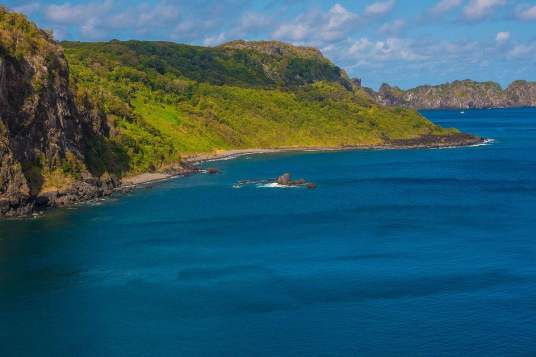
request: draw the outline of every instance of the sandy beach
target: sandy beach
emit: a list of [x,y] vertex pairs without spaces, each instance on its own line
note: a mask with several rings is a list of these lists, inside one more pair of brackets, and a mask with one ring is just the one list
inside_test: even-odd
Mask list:
[[[366,150],[386,150],[409,149],[432,148],[450,148],[479,145],[485,145],[488,141],[482,138],[472,137],[475,139],[467,141],[467,138],[459,142],[437,142],[431,143],[426,141],[418,141],[396,142],[386,145],[366,145],[344,146],[320,147],[295,147],[242,149],[228,150],[217,150],[211,153],[206,153],[196,154],[184,157],[182,162],[193,167],[206,162],[235,158],[248,155],[294,152],[326,152],[343,151]],[[185,168],[179,172],[169,172],[145,173],[123,179],[122,187],[128,187],[142,185],[169,179],[175,177],[198,172],[194,169]]]

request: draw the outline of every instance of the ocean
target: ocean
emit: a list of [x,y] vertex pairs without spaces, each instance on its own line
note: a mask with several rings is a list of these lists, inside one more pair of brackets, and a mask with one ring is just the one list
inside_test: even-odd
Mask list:
[[[0,221],[0,356],[425,356],[536,355],[536,108],[464,111],[427,111],[422,114],[439,124],[496,140],[490,145],[452,149],[392,150],[254,155],[204,164],[222,169],[221,175],[198,175],[172,180],[135,191],[127,195],[71,209],[55,210],[38,219]],[[286,171],[317,184],[317,190],[279,188],[256,185],[236,186],[240,180],[259,180],[277,177]]]

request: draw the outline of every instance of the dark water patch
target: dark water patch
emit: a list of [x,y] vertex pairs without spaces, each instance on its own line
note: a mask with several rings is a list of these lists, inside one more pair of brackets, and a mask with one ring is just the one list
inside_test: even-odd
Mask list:
[[182,281],[186,281],[203,282],[207,280],[218,280],[232,277],[255,274],[264,274],[271,273],[270,270],[259,266],[251,265],[238,265],[234,266],[214,267],[193,268],[185,269],[178,272],[177,278]]
[[[281,218],[296,219],[318,218],[320,220],[338,218],[348,213],[392,212],[408,210],[420,211],[435,210],[443,210],[447,211],[462,208],[469,211],[476,210],[481,210],[483,206],[472,206],[468,205],[462,207],[458,204],[441,203],[433,204],[414,204],[410,203],[406,204],[372,204],[361,206],[355,206],[323,211],[299,212],[295,212],[256,214],[245,214],[233,216],[218,216],[202,218],[155,221],[127,223],[123,225],[132,226],[156,226],[179,225],[190,225],[201,226],[209,224],[243,223],[247,224],[253,222],[281,220]],[[493,211],[495,208],[498,212],[500,209],[490,206],[484,208]]]
[[441,275],[414,279],[403,278],[382,280],[378,279],[373,280],[369,278],[345,280],[339,277],[328,280],[328,277],[323,277],[322,281],[329,281],[336,282],[336,284],[325,284],[319,285],[310,280],[292,281],[286,285],[286,290],[290,296],[304,304],[347,302],[354,302],[364,300],[391,299],[415,298],[433,295],[467,293],[495,287],[521,284],[536,281],[535,279],[502,271],[489,271],[477,273]]
[[[283,274],[255,275],[250,276],[254,281],[245,282],[239,279],[220,279],[230,277],[226,273],[213,275],[209,274],[208,280],[216,279],[216,285],[200,281],[195,287],[182,285],[171,287],[167,294],[151,298],[149,292],[160,287],[156,284],[143,280],[134,280],[124,289],[143,288],[147,292],[134,295],[135,300],[150,299],[154,305],[155,313],[161,313],[159,306],[181,304],[182,308],[177,312],[177,318],[211,318],[229,316],[247,316],[251,314],[267,314],[284,311],[298,311],[309,306],[346,304],[351,303],[376,302],[384,300],[405,300],[436,296],[443,296],[465,294],[473,294],[483,290],[492,291],[536,282],[534,278],[510,273],[505,271],[486,271],[475,273],[455,273],[421,277],[405,277],[376,278],[360,275],[352,275],[347,272],[339,275],[327,274],[320,274],[298,278],[287,276]],[[187,282],[191,283],[191,279],[202,279],[201,275],[188,276]]]
[[368,254],[358,254],[354,255],[340,256],[332,258],[325,259],[322,261],[328,261],[349,262],[357,262],[373,260],[385,260],[406,259],[411,258],[416,256],[403,253],[372,253]]
[[61,268],[49,266],[36,269],[27,269],[22,266],[17,270],[8,271],[4,270],[0,272],[0,297],[7,297],[19,294],[23,296],[29,296],[36,287],[43,291],[47,291],[63,289],[68,282],[79,278],[82,272],[78,270],[71,270],[67,268]]
[[320,181],[320,184],[333,185],[361,185],[366,184],[383,185],[387,184],[396,185],[417,185],[458,186],[481,186],[517,184],[518,185],[525,185],[533,183],[526,180],[516,180],[506,181],[503,179],[490,179],[468,178],[447,178],[439,177],[435,178],[411,177],[371,177],[369,178],[361,178],[347,179],[345,178]]

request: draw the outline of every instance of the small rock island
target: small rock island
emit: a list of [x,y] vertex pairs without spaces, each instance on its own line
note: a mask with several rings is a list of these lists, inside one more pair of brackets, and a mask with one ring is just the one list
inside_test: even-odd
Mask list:
[[297,180],[292,180],[291,174],[287,173],[285,173],[277,178],[276,183],[282,186],[286,186],[290,187],[295,186],[301,186],[305,187],[309,189],[316,189],[317,186],[313,183],[309,182],[306,182],[306,180],[302,178]]

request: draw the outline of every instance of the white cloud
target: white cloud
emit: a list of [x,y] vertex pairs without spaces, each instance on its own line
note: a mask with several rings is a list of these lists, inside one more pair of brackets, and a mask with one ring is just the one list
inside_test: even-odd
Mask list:
[[381,16],[386,14],[390,12],[394,7],[397,1],[393,0],[388,0],[390,1],[380,2],[376,2],[370,5],[366,8],[365,13],[370,16]]
[[90,21],[105,15],[112,10],[112,1],[109,0],[99,3],[80,4],[76,5],[66,3],[59,5],[50,5],[45,8],[44,14],[47,19],[57,24],[80,24],[83,26],[86,21]]
[[468,20],[474,21],[483,19],[487,17],[492,14],[494,9],[498,7],[506,4],[506,0],[471,0],[468,5],[464,9],[464,17]]
[[426,59],[428,57],[416,52],[411,41],[397,38],[389,38],[383,41],[372,42],[367,38],[361,38],[353,43],[348,50],[348,55],[357,60],[362,64],[373,62],[405,61],[410,62],[418,61]]
[[387,34],[397,34],[401,32],[406,26],[407,25],[405,21],[400,19],[394,21],[385,23],[385,24],[380,27],[380,33]]
[[43,8],[43,15],[62,36],[66,35],[68,31],[74,28],[78,29],[80,35],[84,38],[95,39],[106,38],[112,32],[119,30],[131,30],[137,34],[153,32],[157,29],[169,28],[179,22],[179,10],[177,6],[163,1],[150,5],[143,3],[139,5],[123,6],[118,7],[112,0],[105,0],[98,2],[90,2],[83,4],[67,3],[50,5]]
[[312,30],[309,26],[302,24],[281,24],[279,28],[274,31],[273,36],[276,38],[284,39],[288,39],[294,41],[304,41],[308,37],[312,35],[311,30]]
[[440,0],[435,6],[431,8],[429,12],[434,15],[438,16],[443,14],[461,5],[462,4],[462,0]]
[[151,6],[144,5],[139,9],[137,19],[138,25],[145,26],[156,26],[173,22],[177,20],[179,16],[179,11],[177,6],[171,5],[164,3]]
[[220,33],[220,34],[213,36],[206,37],[203,43],[204,43],[205,46],[215,46],[219,45],[223,43],[227,40],[226,35],[225,33]]
[[345,38],[351,30],[355,28],[360,22],[360,17],[356,14],[348,10],[339,4],[335,4],[327,13],[316,12],[310,12],[302,15],[290,22],[279,24],[276,29],[272,32],[272,36],[277,39],[286,40],[294,42],[311,44],[322,47],[330,42],[339,41]]
[[13,11],[22,13],[26,15],[31,15],[38,11],[41,7],[39,3],[35,2],[31,2],[29,3],[23,4],[16,6],[12,8]]
[[113,9],[113,2],[110,0],[105,1],[85,4],[76,4],[66,3],[59,5],[53,4],[45,7],[43,12],[46,19],[52,22],[55,33],[58,38],[62,38],[66,36],[68,26],[78,26],[80,34],[84,37],[94,39],[106,36],[106,29],[103,25],[104,20]]
[[254,12],[248,12],[241,16],[238,29],[243,35],[247,35],[252,31],[259,31],[268,29],[273,26],[273,19],[270,17],[263,14],[258,13]]
[[525,21],[532,21],[536,20],[536,5],[532,6],[522,6],[517,9],[516,14],[518,19]]
[[518,44],[513,47],[507,54],[507,58],[513,60],[530,60],[534,61],[536,57],[536,42],[525,44]]
[[498,32],[496,36],[496,42],[501,45],[504,44],[509,41],[510,37],[510,33],[508,32]]

